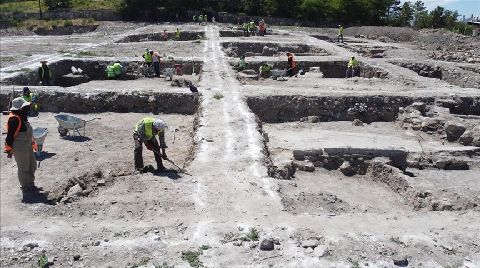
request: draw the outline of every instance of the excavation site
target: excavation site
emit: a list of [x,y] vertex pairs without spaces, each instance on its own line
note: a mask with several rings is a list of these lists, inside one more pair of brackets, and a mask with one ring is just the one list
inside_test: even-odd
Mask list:
[[[2,109],[2,142],[13,140],[13,155],[4,152],[1,157],[1,212],[0,267],[385,267],[480,267],[480,78],[478,37],[461,37],[462,45],[470,45],[469,56],[452,58],[459,48],[447,45],[460,39],[453,32],[443,32],[441,44],[430,30],[414,30],[398,33],[402,28],[350,26],[345,28],[345,40],[338,40],[336,24],[324,28],[268,25],[265,33],[244,31],[241,24],[210,17],[207,22],[154,23],[99,20],[92,29],[39,32],[1,29],[0,102]],[[30,124],[37,149],[35,153],[34,194],[27,193],[19,181],[22,174],[20,143]],[[28,122],[12,131],[12,121],[28,105]]]

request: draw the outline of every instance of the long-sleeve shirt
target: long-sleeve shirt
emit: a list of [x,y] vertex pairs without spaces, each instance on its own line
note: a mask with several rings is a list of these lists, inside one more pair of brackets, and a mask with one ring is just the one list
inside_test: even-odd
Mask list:
[[15,137],[15,133],[20,123],[21,125],[19,131],[19,132],[23,132],[27,131],[27,125],[26,127],[27,117],[21,113],[16,112],[12,112],[12,113],[21,117],[21,123],[18,119],[18,118],[13,116],[8,119],[8,130],[7,135],[5,141],[5,148],[13,148],[13,145]]

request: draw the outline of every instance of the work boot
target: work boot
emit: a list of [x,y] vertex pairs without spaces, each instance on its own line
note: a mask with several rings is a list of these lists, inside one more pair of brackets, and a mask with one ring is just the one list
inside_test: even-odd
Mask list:
[[36,193],[44,190],[43,189],[43,188],[35,186],[36,185],[33,185],[29,186],[21,187],[23,193]]

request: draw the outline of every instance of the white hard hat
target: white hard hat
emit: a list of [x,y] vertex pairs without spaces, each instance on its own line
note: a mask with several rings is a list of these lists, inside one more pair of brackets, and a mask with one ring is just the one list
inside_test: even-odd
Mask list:
[[167,123],[160,119],[155,119],[154,124],[153,122],[153,127],[157,130],[164,129],[168,129],[168,127]]
[[30,105],[30,102],[28,102],[22,97],[16,97],[12,102],[12,108],[11,106],[10,110],[14,111],[22,109],[22,108]]

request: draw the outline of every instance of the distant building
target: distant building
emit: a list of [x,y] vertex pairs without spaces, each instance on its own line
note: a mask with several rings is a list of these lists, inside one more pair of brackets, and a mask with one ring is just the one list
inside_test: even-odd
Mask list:
[[468,22],[468,24],[473,26],[474,27],[473,34],[474,37],[480,37],[480,22],[477,17],[477,20],[472,20]]

